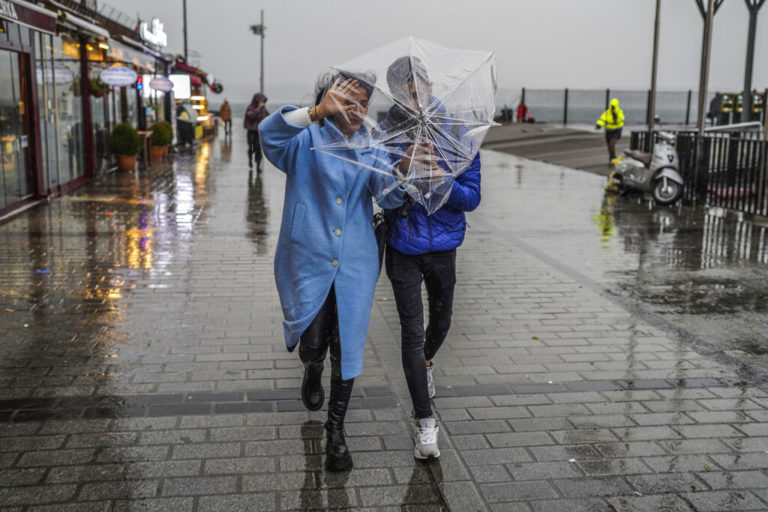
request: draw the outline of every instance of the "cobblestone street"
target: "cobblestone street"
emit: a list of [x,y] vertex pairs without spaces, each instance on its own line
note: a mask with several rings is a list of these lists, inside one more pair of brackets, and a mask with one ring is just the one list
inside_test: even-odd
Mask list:
[[[11,511],[275,511],[316,509],[543,512],[768,510],[768,391],[764,390],[766,326],[763,286],[750,295],[749,283],[767,283],[768,254],[765,227],[750,224],[752,247],[743,256],[723,257],[717,244],[655,254],[652,247],[667,247],[666,231],[639,239],[633,228],[649,221],[647,206],[621,198],[607,206],[600,176],[483,151],[483,203],[469,217],[470,231],[458,254],[458,281],[452,329],[435,362],[441,458],[426,464],[413,460],[411,409],[399,353],[399,323],[389,282],[383,272],[376,293],[363,375],[357,379],[346,428],[355,466],[349,473],[327,473],[323,468],[325,411],[306,412],[298,395],[303,372],[297,355],[285,351],[272,263],[282,208],[284,176],[268,163],[261,175],[247,171],[245,135],[238,131],[230,144],[219,138],[173,160],[136,173],[109,173],[80,191],[27,212],[0,226],[0,509]],[[755,307],[728,311],[725,298],[702,310],[649,299],[648,289],[675,297],[687,289],[693,305],[700,288],[713,295],[723,288],[686,287],[693,266],[670,264],[667,276],[685,276],[677,283],[641,280],[655,273],[649,262],[689,261],[685,251],[733,263],[727,278],[741,287]],[[664,209],[680,231],[701,237],[714,221],[700,211]]]

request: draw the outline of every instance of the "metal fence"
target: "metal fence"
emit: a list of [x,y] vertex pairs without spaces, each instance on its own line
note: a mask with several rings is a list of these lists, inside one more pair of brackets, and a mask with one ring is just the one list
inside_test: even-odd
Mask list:
[[[684,200],[697,202],[768,217],[768,168],[766,164],[768,155],[768,141],[762,139],[757,132],[734,132],[705,134],[702,138],[696,132],[677,132],[677,148],[680,161],[680,171],[685,181],[684,192]],[[631,135],[630,144],[633,149],[648,150],[651,139],[646,131],[640,132],[634,131]]]
[[[646,90],[580,89],[530,89],[522,88],[521,101],[526,104],[532,117],[537,121],[560,123],[594,123],[603,111],[607,109],[611,98],[617,98],[625,115],[625,124],[644,124],[648,122],[650,91]],[[684,125],[695,123],[698,115],[698,92],[691,90],[686,91],[656,91],[655,112],[661,123]],[[707,95],[707,107],[716,93],[712,92]]]

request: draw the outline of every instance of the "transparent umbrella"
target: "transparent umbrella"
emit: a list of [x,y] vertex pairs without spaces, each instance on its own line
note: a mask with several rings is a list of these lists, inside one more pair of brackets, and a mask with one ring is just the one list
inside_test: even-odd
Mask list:
[[364,116],[365,136],[336,139],[312,149],[347,160],[348,149],[372,149],[376,163],[354,162],[378,172],[398,174],[408,185],[408,194],[431,214],[441,207],[448,198],[455,179],[471,165],[488,130],[494,123],[496,85],[495,60],[493,52],[448,48],[432,42],[413,38],[405,38],[333,67],[331,73],[333,79],[353,79],[374,90],[366,108],[348,110],[349,115]]

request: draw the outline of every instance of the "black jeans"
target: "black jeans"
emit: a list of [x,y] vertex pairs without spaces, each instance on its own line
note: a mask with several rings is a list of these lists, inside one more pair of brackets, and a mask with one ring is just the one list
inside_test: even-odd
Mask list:
[[248,155],[249,167],[252,161],[252,156],[255,155],[256,157],[255,159],[256,165],[260,167],[262,156],[262,151],[261,149],[258,130],[248,130],[247,134],[248,148]]
[[225,134],[227,135],[231,133],[231,127],[232,121],[230,120],[225,120],[224,123],[225,130]]
[[[388,246],[386,250],[386,270],[392,285],[401,326],[401,339],[402,365],[413,403],[416,419],[433,416],[428,396],[425,360],[433,359],[448,334],[451,323],[453,299],[456,280],[456,249],[419,255],[406,255]],[[423,306],[421,292],[422,280],[426,286],[428,297],[429,316],[428,325],[425,332],[423,318]]]

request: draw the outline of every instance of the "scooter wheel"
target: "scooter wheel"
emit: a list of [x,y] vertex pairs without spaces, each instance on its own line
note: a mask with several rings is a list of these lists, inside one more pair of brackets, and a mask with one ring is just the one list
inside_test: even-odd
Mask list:
[[659,178],[653,181],[652,195],[656,203],[660,205],[669,205],[674,203],[679,200],[683,193],[683,186],[675,181],[663,178]]

